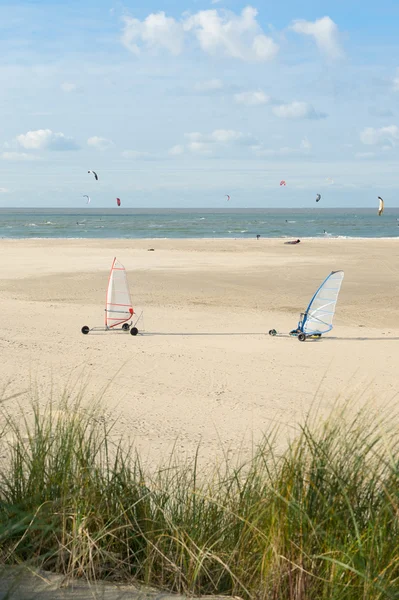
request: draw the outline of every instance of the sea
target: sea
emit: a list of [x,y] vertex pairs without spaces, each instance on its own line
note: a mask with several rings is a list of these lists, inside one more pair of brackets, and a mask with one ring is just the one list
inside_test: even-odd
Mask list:
[[288,209],[105,209],[88,209],[12,208],[0,208],[0,238],[7,239],[61,238],[76,239],[105,239],[109,238],[130,239],[159,238],[174,239],[195,238],[199,239],[214,238],[253,238],[259,235],[264,238],[399,238],[399,208],[391,208],[379,217],[375,209],[354,208],[350,209],[310,208]]

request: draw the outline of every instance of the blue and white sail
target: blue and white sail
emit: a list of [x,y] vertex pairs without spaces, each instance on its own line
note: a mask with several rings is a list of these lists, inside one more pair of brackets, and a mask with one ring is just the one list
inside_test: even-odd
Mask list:
[[344,271],[333,271],[324,281],[318,289],[312,298],[300,324],[300,329],[305,335],[324,334],[331,331],[334,314],[339,293],[344,276]]

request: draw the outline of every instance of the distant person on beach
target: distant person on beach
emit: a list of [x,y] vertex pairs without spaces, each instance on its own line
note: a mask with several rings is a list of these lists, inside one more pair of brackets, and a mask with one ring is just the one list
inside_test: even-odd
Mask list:
[[284,244],[290,245],[294,245],[300,243],[300,239],[298,239],[296,240],[284,242]]
[[257,234],[256,237],[258,241],[260,238],[260,234]]

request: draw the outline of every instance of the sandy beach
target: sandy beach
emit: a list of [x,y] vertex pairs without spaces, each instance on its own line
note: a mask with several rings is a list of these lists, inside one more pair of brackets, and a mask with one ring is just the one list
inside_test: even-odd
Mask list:
[[[0,293],[3,320],[0,337],[2,385],[9,383],[8,393],[39,387],[42,403],[53,386],[53,396],[66,385],[85,380],[87,403],[102,394],[104,418],[115,423],[114,434],[131,438],[145,457],[157,460],[167,456],[174,446],[183,455],[192,455],[199,443],[206,458],[223,451],[233,454],[248,450],[264,431],[278,425],[285,431],[293,431],[311,409],[327,415],[338,399],[350,399],[354,405],[369,401],[378,411],[391,410],[398,389],[399,337],[399,243],[395,240],[305,240],[297,246],[285,246],[281,240],[249,240],[1,240]],[[285,333],[297,324],[299,312],[305,309],[313,292],[330,271],[343,268],[345,275],[332,332],[320,341],[301,343],[292,338],[272,338],[267,333],[272,327]],[[110,266],[115,255],[125,265],[136,312],[144,311],[144,321],[138,325],[142,333],[137,338],[120,332],[81,335],[81,326],[103,325],[105,292]],[[20,410],[16,400],[7,403],[9,410]]]

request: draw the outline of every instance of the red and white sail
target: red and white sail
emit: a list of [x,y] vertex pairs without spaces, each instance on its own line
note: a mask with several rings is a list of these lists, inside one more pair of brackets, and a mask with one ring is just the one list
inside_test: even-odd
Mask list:
[[122,324],[131,319],[134,313],[127,280],[126,272],[124,266],[114,258],[110,273],[106,299],[105,316],[105,324],[107,328],[112,328]]

